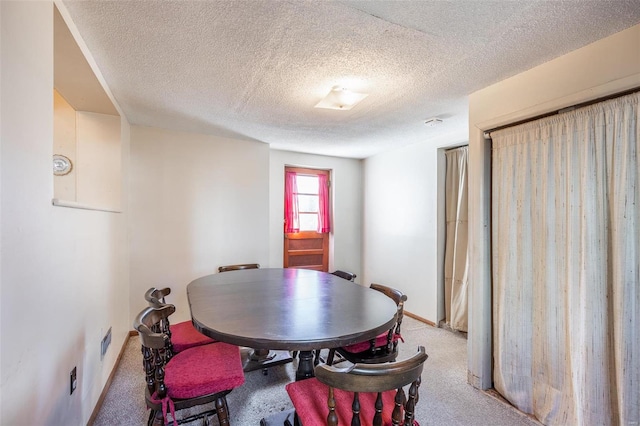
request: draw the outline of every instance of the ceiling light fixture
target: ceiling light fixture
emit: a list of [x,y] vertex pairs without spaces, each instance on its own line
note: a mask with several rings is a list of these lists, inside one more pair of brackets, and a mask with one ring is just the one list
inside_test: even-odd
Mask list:
[[345,88],[338,86],[334,86],[330,92],[314,107],[321,108],[341,110],[350,110],[361,101],[368,96],[368,94],[353,92]]
[[429,127],[434,127],[442,123],[443,121],[443,120],[436,117],[432,118],[425,120],[425,125]]

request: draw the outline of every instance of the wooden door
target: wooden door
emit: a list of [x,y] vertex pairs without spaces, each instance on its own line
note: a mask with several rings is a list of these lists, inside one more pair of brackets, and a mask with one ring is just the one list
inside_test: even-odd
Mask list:
[[296,268],[311,269],[321,271],[328,272],[328,233],[319,233],[311,231],[305,231],[296,233],[285,233],[284,248],[284,268]]
[[296,173],[297,189],[296,193],[299,204],[300,232],[292,233],[284,233],[284,246],[283,267],[288,268],[302,268],[328,272],[329,244],[329,233],[319,233],[315,231],[318,227],[318,204],[320,175],[326,175],[328,188],[330,189],[330,171],[326,170],[286,167],[285,171]]

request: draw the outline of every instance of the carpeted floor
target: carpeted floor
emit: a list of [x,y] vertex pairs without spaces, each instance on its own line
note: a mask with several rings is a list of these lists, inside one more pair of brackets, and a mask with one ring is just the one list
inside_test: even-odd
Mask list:
[[[429,326],[406,316],[403,325],[403,335],[405,342],[401,343],[400,358],[405,357],[420,345],[424,345],[429,356],[425,364],[420,391],[420,398],[416,411],[416,417],[421,426],[451,425],[481,425],[494,426],[539,425],[539,423],[490,394],[475,389],[467,383],[466,340],[463,334]],[[287,383],[295,380],[295,362],[270,368],[266,377],[259,370],[247,373],[245,384],[231,392],[227,397],[230,413],[231,424],[235,426],[259,426],[261,418],[293,408],[284,387]],[[148,415],[144,401],[144,377],[139,340],[133,336],[129,341],[95,422],[94,426],[113,425],[145,425]],[[215,417],[211,424],[218,425]]]

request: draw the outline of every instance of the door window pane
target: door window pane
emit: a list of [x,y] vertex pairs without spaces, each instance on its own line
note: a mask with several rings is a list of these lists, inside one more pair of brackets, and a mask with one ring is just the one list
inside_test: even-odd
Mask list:
[[311,212],[318,213],[318,196],[314,195],[298,195],[299,212]]
[[300,213],[299,215],[300,231],[315,231],[318,225],[318,221],[317,214],[314,213],[310,214]]
[[299,175],[296,177],[297,191],[298,193],[311,194],[318,194],[319,185],[317,176],[311,176]]

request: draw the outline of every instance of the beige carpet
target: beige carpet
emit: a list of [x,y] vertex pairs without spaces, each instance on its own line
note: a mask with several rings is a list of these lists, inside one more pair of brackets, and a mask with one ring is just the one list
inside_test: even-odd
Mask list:
[[[467,384],[467,370],[466,363],[467,349],[464,335],[432,327],[405,316],[402,333],[405,340],[401,345],[400,358],[416,350],[418,345],[424,345],[429,357],[425,364],[420,391],[420,399],[416,411],[416,417],[421,426],[440,425],[484,425],[491,426],[538,425],[540,424],[496,398],[475,389]],[[267,377],[259,371],[247,372],[245,384],[231,392],[228,397],[231,424],[235,426],[258,426],[262,417],[293,408],[283,386],[295,379],[295,362],[270,368]],[[98,426],[109,425],[145,425],[148,415],[144,401],[144,376],[139,342],[137,337],[131,337],[128,343],[109,390],[94,424]],[[217,425],[215,417],[212,424]]]

